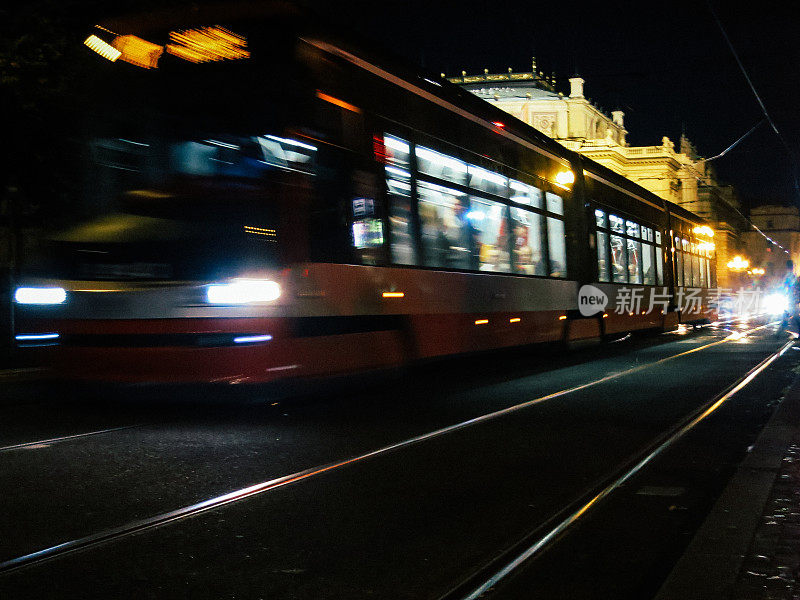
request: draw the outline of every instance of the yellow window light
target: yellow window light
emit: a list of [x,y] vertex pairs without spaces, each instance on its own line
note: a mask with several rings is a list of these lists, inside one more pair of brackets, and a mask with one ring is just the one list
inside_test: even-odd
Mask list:
[[480,320],[475,320],[474,324],[477,325],[481,325],[488,324],[490,320],[486,319],[478,319]]
[[383,292],[382,295],[383,298],[403,298],[404,296],[404,292]]
[[250,53],[247,49],[247,39],[219,26],[215,26],[177,32],[177,31],[170,32],[170,43],[166,45],[166,52],[188,61],[198,63],[225,60],[232,60],[250,58]]
[[158,68],[158,62],[164,51],[164,47],[152,43],[133,35],[117,36],[112,43],[113,47],[122,53],[120,59],[127,62],[146,69],[154,68]]
[[85,45],[103,57],[113,62],[117,60],[122,54],[120,51],[98,37],[94,35],[90,35],[84,42]]
[[575,179],[575,174],[570,170],[562,171],[556,174],[555,178],[555,182],[560,185],[565,186],[574,183]]
[[521,318],[517,317],[513,318],[510,318],[509,321],[511,323],[517,323],[521,321]]

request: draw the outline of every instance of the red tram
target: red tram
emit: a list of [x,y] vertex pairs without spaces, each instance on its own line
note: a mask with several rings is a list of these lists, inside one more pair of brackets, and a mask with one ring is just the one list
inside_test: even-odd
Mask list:
[[[44,254],[15,292],[17,344],[40,347],[63,377],[128,382],[258,382],[361,371],[446,355],[546,342],[586,340],[639,329],[664,329],[710,319],[708,290],[715,284],[713,249],[702,221],[443,80],[427,77],[343,41],[303,15],[281,5],[227,8],[222,15],[210,8],[110,21],[94,29],[86,44],[93,75],[87,101],[90,164],[85,200],[98,216],[50,238]],[[607,303],[588,317],[579,308],[579,289],[588,283],[607,296]],[[702,310],[687,316],[675,308],[681,288],[701,288]],[[625,305],[619,295],[642,289],[641,303]]]

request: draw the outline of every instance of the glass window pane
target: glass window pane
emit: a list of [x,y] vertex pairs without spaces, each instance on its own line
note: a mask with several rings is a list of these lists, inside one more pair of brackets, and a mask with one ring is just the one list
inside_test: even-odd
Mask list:
[[423,265],[428,266],[477,270],[479,266],[479,245],[478,232],[467,217],[470,207],[469,197],[463,193],[440,186],[420,181],[418,187],[420,224],[423,250]]
[[640,235],[639,225],[637,223],[630,221],[626,221],[626,227],[627,235],[633,237],[638,238]]
[[410,160],[410,152],[408,142],[400,138],[388,135],[384,135],[384,147],[387,163],[400,168],[408,169]]
[[511,200],[520,204],[529,205],[538,208],[542,208],[543,194],[542,190],[537,188],[512,179],[510,180],[511,196]]
[[419,146],[415,148],[418,161],[418,168],[419,172],[441,179],[461,184],[466,184],[467,172],[467,167],[466,163],[454,158],[438,152]]
[[662,247],[658,246],[655,249],[656,270],[657,280],[657,285],[664,285],[663,274],[663,261],[664,255]]
[[548,244],[550,267],[550,275],[554,277],[566,277],[566,250],[565,246],[566,242],[564,228],[564,222],[559,219],[547,217]]
[[655,234],[655,238],[656,244],[660,245],[661,243],[661,233],[660,231],[656,231]]
[[562,197],[556,194],[549,192],[545,193],[546,199],[546,207],[547,211],[560,215],[563,215],[563,201]]
[[624,220],[614,215],[609,215],[609,218],[612,231],[620,233],[624,233]]
[[699,257],[694,255],[692,257],[692,267],[693,265],[692,274],[692,285],[696,287],[700,285],[700,278],[699,269],[700,271]]
[[702,288],[707,286],[706,274],[707,270],[707,259],[702,257],[698,260],[700,261],[699,268],[699,284]]
[[683,261],[683,285],[687,287],[691,286],[692,277],[691,272],[692,267],[691,262],[691,255],[682,251]]
[[513,207],[511,211],[514,247],[514,269],[517,273],[533,275],[546,275],[547,271],[544,259],[543,244],[543,216],[537,213]]
[[607,217],[605,212],[601,210],[595,209],[595,214],[596,226],[602,228],[607,228],[608,226]]
[[627,240],[628,262],[629,282],[640,284],[642,283],[641,242],[630,239]]
[[468,165],[469,187],[489,193],[503,197],[507,197],[508,187],[508,178],[498,174],[472,165]]
[[676,264],[677,286],[683,286],[684,284],[683,255],[683,254],[680,250],[676,250],[675,254],[676,258]]
[[500,203],[473,196],[470,199],[470,208],[466,216],[467,220],[475,229],[478,233],[479,247],[480,271],[511,272],[509,249],[509,239],[506,216],[506,206]]
[[642,259],[643,283],[647,285],[656,285],[656,276],[654,266],[654,259],[653,246],[649,244],[642,244]]
[[387,167],[387,183],[389,207],[389,234],[391,258],[392,262],[398,264],[416,264],[415,249],[411,229],[411,187],[409,178],[397,176],[389,171],[393,167]]
[[[624,238],[616,235],[611,235],[610,239],[613,282],[628,282],[626,260],[626,254],[624,242]],[[612,225],[613,228],[613,220]]]
[[605,282],[609,281],[609,262],[608,257],[609,253],[608,244],[608,233],[601,231],[597,231],[597,249],[598,271],[598,280]]

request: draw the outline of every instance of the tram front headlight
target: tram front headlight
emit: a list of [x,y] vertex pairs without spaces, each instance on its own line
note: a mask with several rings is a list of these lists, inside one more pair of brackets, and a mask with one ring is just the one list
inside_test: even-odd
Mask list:
[[787,295],[782,293],[776,292],[765,297],[764,304],[764,310],[770,314],[775,315],[781,314],[789,309],[789,301]]
[[20,287],[15,290],[14,297],[15,302],[19,304],[32,305],[53,305],[60,304],[66,301],[66,292],[64,288],[58,287]]
[[257,279],[239,279],[226,283],[212,284],[206,288],[206,299],[209,304],[232,305],[271,302],[280,297],[281,293],[280,285],[276,281]]

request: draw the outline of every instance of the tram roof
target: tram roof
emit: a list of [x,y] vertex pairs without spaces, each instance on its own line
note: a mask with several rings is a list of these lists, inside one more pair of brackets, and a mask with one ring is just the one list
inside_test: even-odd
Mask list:
[[567,149],[556,141],[521,120],[483,100],[461,86],[450,82],[438,74],[427,73],[384,48],[379,48],[372,42],[343,26],[332,26],[329,20],[324,20],[311,11],[289,2],[233,2],[182,6],[107,19],[100,25],[120,35],[136,34],[143,35],[154,32],[220,23],[233,24],[245,22],[250,28],[260,20],[275,20],[295,27],[298,34],[316,36],[381,68],[427,92],[451,103],[490,123],[501,122],[505,131],[536,145],[576,165],[582,165],[583,169],[634,195],[660,206],[667,205],[671,213],[688,220],[704,223],[702,218],[679,206],[663,199],[628,179],[592,160]]

